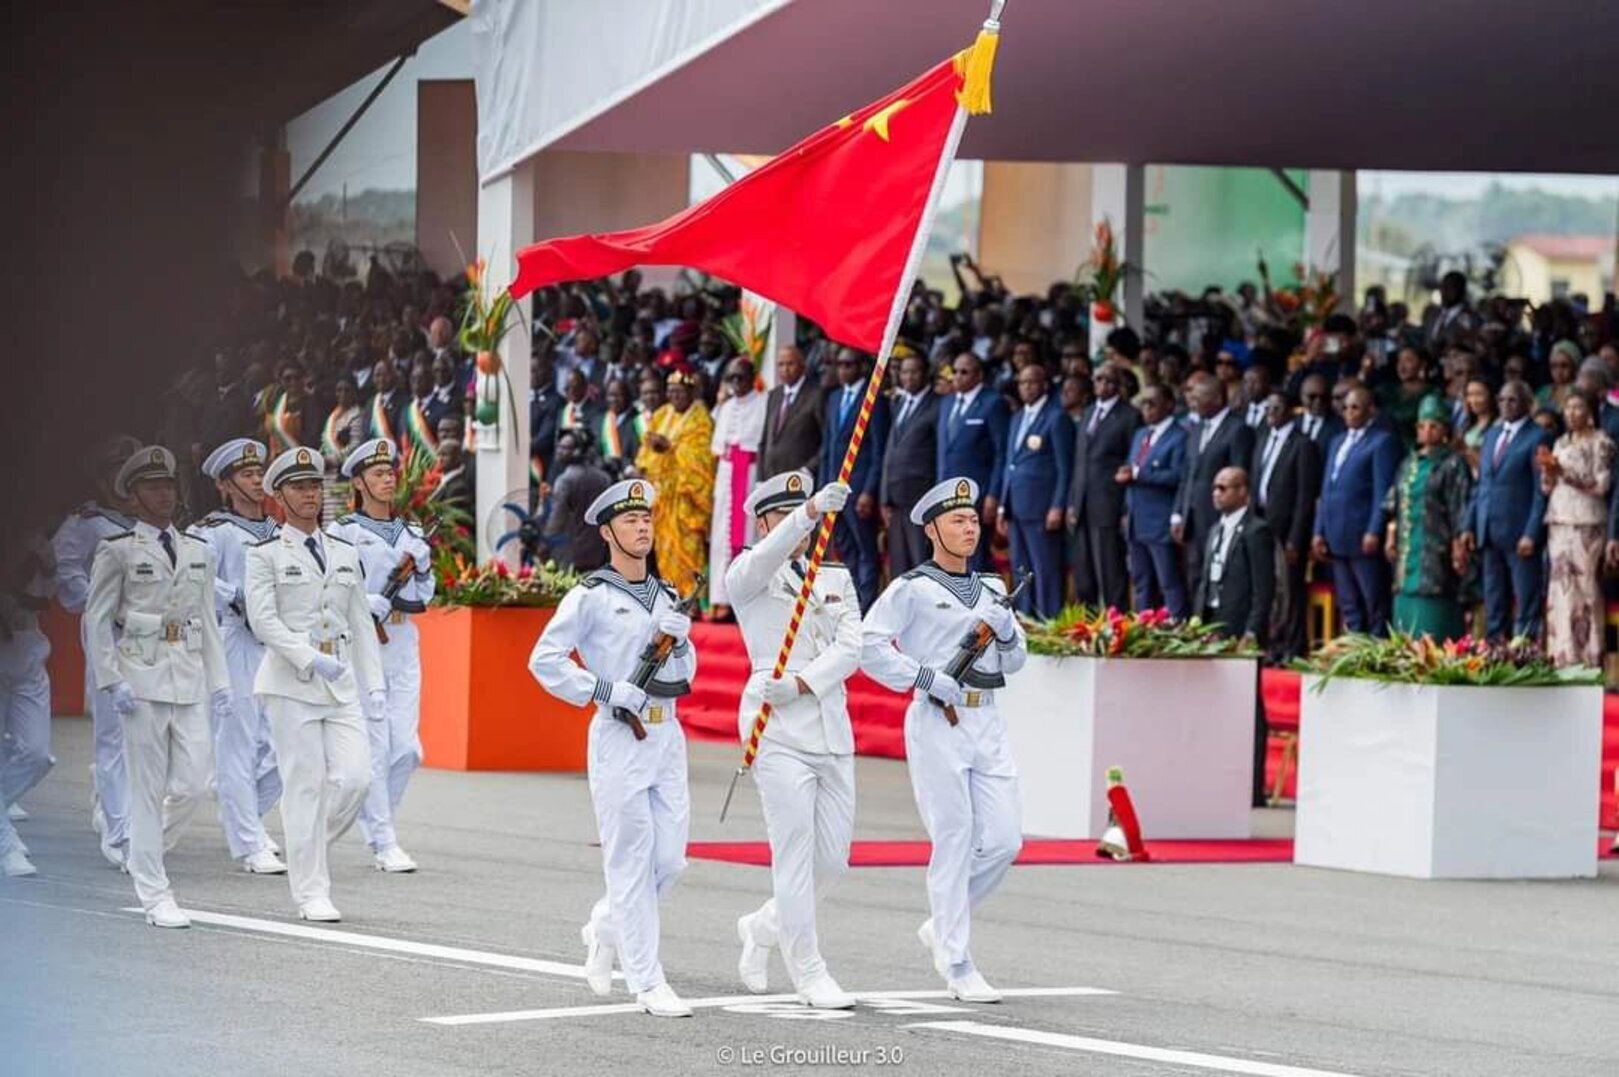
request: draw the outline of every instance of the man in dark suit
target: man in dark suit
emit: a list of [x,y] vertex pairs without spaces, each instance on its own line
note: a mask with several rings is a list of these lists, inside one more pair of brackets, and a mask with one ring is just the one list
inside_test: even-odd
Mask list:
[[1074,533],[1072,552],[1076,594],[1079,602],[1125,608],[1128,602],[1128,580],[1122,524],[1125,489],[1115,481],[1120,467],[1128,461],[1132,437],[1141,423],[1140,413],[1120,396],[1120,376],[1110,363],[1101,367],[1094,376],[1095,400],[1077,425],[1071,481],[1068,522]]
[[[863,613],[877,600],[880,572],[878,545],[878,496],[889,424],[889,406],[886,398],[878,396],[862,445],[848,482],[854,502],[851,508],[837,514],[833,536],[839,556],[847,565],[854,580]],[[837,476],[855,426],[867,383],[866,357],[855,349],[843,348],[836,359],[839,389],[828,396],[825,406],[825,428],[829,434],[824,444],[819,473],[831,481]]]
[[1070,483],[1069,469],[1073,458],[1073,424],[1049,391],[1046,369],[1033,361],[1017,372],[1016,386],[1022,406],[1012,418],[1001,485],[1002,492],[998,528],[1009,537],[1014,577],[1033,572],[1033,586],[1019,598],[1019,611],[1047,618],[1056,616],[1064,601],[1063,534]]
[[824,420],[822,396],[819,386],[807,378],[804,356],[796,346],[788,345],[779,350],[776,363],[777,385],[769,390],[757,474],[760,481],[791,470],[806,470],[815,476],[818,471],[824,437]]
[[1133,434],[1128,461],[1116,472],[1116,481],[1125,489],[1129,559],[1136,609],[1147,609],[1162,604],[1176,619],[1184,619],[1191,611],[1177,551],[1170,533],[1170,517],[1185,467],[1187,433],[1174,421],[1174,397],[1162,384],[1149,385],[1140,395],[1142,426]]
[[554,451],[557,434],[561,399],[554,386],[552,365],[548,355],[542,354],[531,357],[529,414],[530,418],[530,460],[539,462],[543,476],[549,482],[554,475]]
[[1201,580],[1204,549],[1217,515],[1212,496],[1214,477],[1225,467],[1246,468],[1252,456],[1254,432],[1226,406],[1224,386],[1211,375],[1194,375],[1188,394],[1188,402],[1200,421],[1188,429],[1187,464],[1171,521],[1171,532],[1176,541],[1183,543],[1189,585],[1195,588]]
[[1302,412],[1299,418],[1299,430],[1313,442],[1324,458],[1327,447],[1343,430],[1342,422],[1332,409],[1331,387],[1324,377],[1315,375],[1303,379],[1300,394]]
[[936,474],[942,476],[959,476],[973,479],[983,492],[982,513],[985,526],[971,564],[975,570],[982,571],[987,567],[991,531],[998,517],[1000,497],[999,482],[1004,462],[1010,416],[1002,397],[983,384],[982,364],[972,352],[962,352],[951,362],[954,394],[941,400],[938,409],[938,442]]
[[1390,568],[1381,548],[1385,525],[1384,498],[1395,476],[1403,450],[1398,438],[1373,423],[1371,392],[1357,385],[1344,400],[1345,431],[1333,441],[1324,460],[1325,476],[1319,500],[1311,552],[1315,560],[1332,563],[1335,592],[1346,629],[1379,636],[1387,632],[1391,602]]
[[1520,636],[1539,638],[1543,617],[1544,583],[1543,553],[1545,501],[1537,455],[1542,446],[1550,447],[1550,437],[1530,418],[1534,398],[1525,382],[1507,381],[1498,393],[1499,422],[1486,433],[1481,446],[1480,472],[1467,513],[1464,532],[1458,537],[1460,559],[1481,556],[1487,636],[1492,639]]
[[899,362],[899,386],[890,409],[894,417],[886,449],[879,489],[880,514],[887,529],[887,551],[891,580],[922,563],[929,555],[929,544],[921,528],[909,521],[910,508],[937,482],[938,413],[941,399],[932,389],[930,367],[923,355],[909,354]]
[[1251,468],[1254,507],[1267,524],[1276,544],[1275,556],[1277,571],[1276,603],[1271,622],[1269,658],[1282,663],[1302,655],[1306,648],[1306,576],[1316,503],[1322,480],[1321,454],[1315,443],[1303,432],[1288,397],[1277,389],[1266,398],[1266,427],[1255,447]]
[[[398,376],[391,362],[381,360],[374,365],[372,378],[373,396],[367,403],[369,431],[371,437],[390,437],[397,442],[405,433],[405,411],[410,401],[410,392],[398,384]],[[383,423],[377,422],[379,409]],[[380,397],[380,409],[376,406]]]
[[[1211,482],[1211,494],[1218,516],[1209,533],[1204,562],[1207,567],[1198,584],[1195,606],[1201,619],[1227,635],[1247,638],[1263,649],[1266,643],[1275,585],[1274,540],[1264,520],[1249,510],[1249,482],[1245,470],[1235,466],[1221,469]],[[1252,805],[1264,804],[1264,770],[1268,730],[1260,681],[1256,677]]]

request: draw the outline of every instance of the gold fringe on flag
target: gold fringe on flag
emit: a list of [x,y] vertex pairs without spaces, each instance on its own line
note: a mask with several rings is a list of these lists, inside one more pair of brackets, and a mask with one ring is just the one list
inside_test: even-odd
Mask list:
[[992,110],[991,83],[998,45],[1000,25],[999,17],[1004,6],[1004,0],[994,0],[990,17],[984,24],[973,45],[957,54],[955,67],[963,75],[963,84],[957,93],[957,102],[971,115],[989,114]]

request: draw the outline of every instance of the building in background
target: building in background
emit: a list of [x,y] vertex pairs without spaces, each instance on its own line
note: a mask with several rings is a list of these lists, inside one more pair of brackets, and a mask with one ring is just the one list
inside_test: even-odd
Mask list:
[[1508,243],[1501,273],[1502,290],[1511,295],[1526,297],[1537,303],[1583,294],[1594,304],[1600,305],[1602,295],[1614,288],[1616,241],[1613,235],[1561,235],[1533,233],[1517,237]]

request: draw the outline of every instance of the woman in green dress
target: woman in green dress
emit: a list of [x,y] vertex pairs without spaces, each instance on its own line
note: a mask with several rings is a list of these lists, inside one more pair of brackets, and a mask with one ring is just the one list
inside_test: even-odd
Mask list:
[[1384,503],[1388,524],[1386,550],[1394,568],[1393,628],[1401,632],[1443,640],[1461,638],[1465,633],[1463,609],[1460,600],[1460,581],[1455,570],[1452,553],[1454,538],[1461,532],[1473,481],[1466,460],[1453,449],[1450,410],[1438,397],[1424,399],[1416,423],[1417,450],[1404,459]]

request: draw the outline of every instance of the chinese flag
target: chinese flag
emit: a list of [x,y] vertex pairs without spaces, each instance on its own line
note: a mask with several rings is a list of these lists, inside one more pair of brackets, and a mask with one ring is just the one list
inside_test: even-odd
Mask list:
[[548,240],[520,251],[512,294],[519,298],[540,287],[563,281],[597,278],[640,265],[680,265],[701,269],[773,300],[816,321],[833,340],[873,352],[879,351],[896,296],[918,269],[908,263],[924,241],[923,218],[933,202],[935,185],[952,159],[967,111],[957,105],[969,56],[965,51],[883,98],[817,132],[711,198],[657,224],[625,231]]

